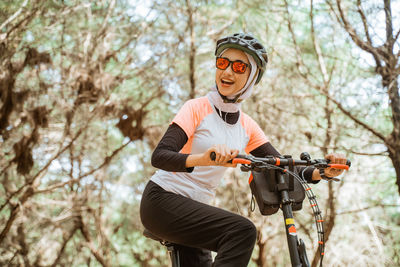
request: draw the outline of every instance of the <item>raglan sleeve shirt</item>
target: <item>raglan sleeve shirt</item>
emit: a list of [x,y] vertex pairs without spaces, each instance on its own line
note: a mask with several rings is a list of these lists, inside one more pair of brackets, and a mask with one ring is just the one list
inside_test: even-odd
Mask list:
[[[195,169],[193,167],[189,168],[185,166],[188,153],[183,153],[182,149],[187,145],[189,138],[193,135],[201,116],[202,115],[192,109],[194,108],[189,101],[185,103],[175,117],[157,146],[152,155],[151,161],[153,166],[166,171],[175,172],[191,172]],[[251,123],[254,123],[252,130],[249,134],[249,141],[244,151],[256,157],[275,156],[280,156],[280,153],[270,144],[259,126],[251,119]],[[307,168],[304,172],[304,176],[308,182],[315,183],[319,181],[312,181],[312,173],[315,168]],[[305,168],[298,168],[298,171],[301,171]]]

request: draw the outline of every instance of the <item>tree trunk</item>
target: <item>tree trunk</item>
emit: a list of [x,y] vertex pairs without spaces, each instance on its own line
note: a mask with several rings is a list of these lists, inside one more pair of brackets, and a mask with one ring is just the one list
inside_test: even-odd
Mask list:
[[400,196],[400,99],[399,90],[400,90],[397,79],[399,75],[395,72],[397,59],[392,55],[389,66],[385,67],[386,70],[381,72],[382,82],[383,86],[387,86],[388,90],[389,102],[392,114],[392,118],[393,128],[391,135],[386,139],[386,143],[389,152],[389,156],[392,161],[395,170],[396,176],[396,184]]
[[255,261],[258,267],[261,267],[266,266],[266,248],[265,250],[266,245],[266,241],[262,241],[262,235],[260,231],[258,233],[259,237],[257,241],[257,244],[259,249],[258,253],[258,257]]
[[190,90],[189,99],[191,99],[195,98],[195,56],[196,52],[195,39],[195,35],[193,17],[193,10],[191,4],[189,0],[186,0],[188,17],[188,25],[190,32],[190,44],[189,65],[189,72]]
[[[360,48],[373,56],[376,66],[374,72],[382,78],[382,84],[383,88],[387,88],[387,92],[392,116],[393,129],[391,134],[381,133],[375,128],[364,123],[350,115],[350,111],[344,113],[358,124],[365,128],[380,139],[381,139],[388,149],[389,155],[392,161],[396,174],[396,184],[400,195],[400,106],[400,100],[398,79],[400,74],[398,63],[400,54],[394,52],[394,45],[398,39],[400,31],[394,36],[393,33],[393,20],[390,0],[383,0],[385,16],[385,21],[386,39],[384,44],[380,46],[374,46],[369,32],[366,26],[364,30],[365,38],[357,34],[357,32],[349,22],[342,8],[340,0],[336,0],[338,11],[337,17],[340,18],[339,22],[347,32],[355,44]],[[366,14],[359,8],[359,12],[364,25],[367,25]]]
[[400,194],[400,143],[394,151],[389,150],[389,156],[392,161],[395,170],[396,176],[396,184],[398,188],[399,196]]

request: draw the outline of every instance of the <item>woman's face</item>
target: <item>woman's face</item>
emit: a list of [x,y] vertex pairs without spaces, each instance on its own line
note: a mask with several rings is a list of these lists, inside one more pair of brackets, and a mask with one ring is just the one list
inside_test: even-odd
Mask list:
[[220,57],[228,58],[230,61],[234,61],[239,60],[243,62],[248,64],[246,71],[242,74],[235,73],[232,69],[232,63],[224,70],[216,68],[216,83],[219,91],[222,95],[227,96],[233,96],[244,87],[250,74],[250,64],[246,55],[243,51],[236,49],[230,48],[223,53]]

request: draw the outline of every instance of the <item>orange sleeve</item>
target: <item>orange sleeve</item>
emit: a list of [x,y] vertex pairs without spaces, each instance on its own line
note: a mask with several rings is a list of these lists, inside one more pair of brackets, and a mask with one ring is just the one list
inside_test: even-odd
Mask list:
[[245,152],[248,154],[253,150],[269,141],[264,133],[258,124],[250,117],[246,114],[243,113],[243,115],[241,119],[242,126],[243,126],[249,139],[247,146],[245,148]]
[[172,122],[180,126],[184,131],[189,139],[192,137],[196,129],[206,115],[212,113],[212,108],[209,103],[206,97],[200,97],[202,98],[192,99],[185,103],[176,115]]

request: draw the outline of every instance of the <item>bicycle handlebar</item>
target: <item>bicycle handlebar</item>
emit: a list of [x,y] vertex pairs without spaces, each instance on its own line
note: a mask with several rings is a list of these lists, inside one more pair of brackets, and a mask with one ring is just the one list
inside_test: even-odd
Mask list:
[[[308,153],[303,156],[303,152],[301,157],[306,159],[294,159],[286,157],[280,157],[268,156],[264,158],[252,157],[254,156],[240,154],[230,161],[228,163],[238,164],[259,166],[264,165],[272,165],[282,167],[291,165],[298,166],[313,166],[319,169],[321,169],[329,167],[333,168],[338,169],[348,170],[351,165],[351,161],[347,160],[346,164],[330,164],[330,161],[326,159],[318,159],[310,160]],[[213,162],[216,158],[216,153],[211,151],[210,157]]]

